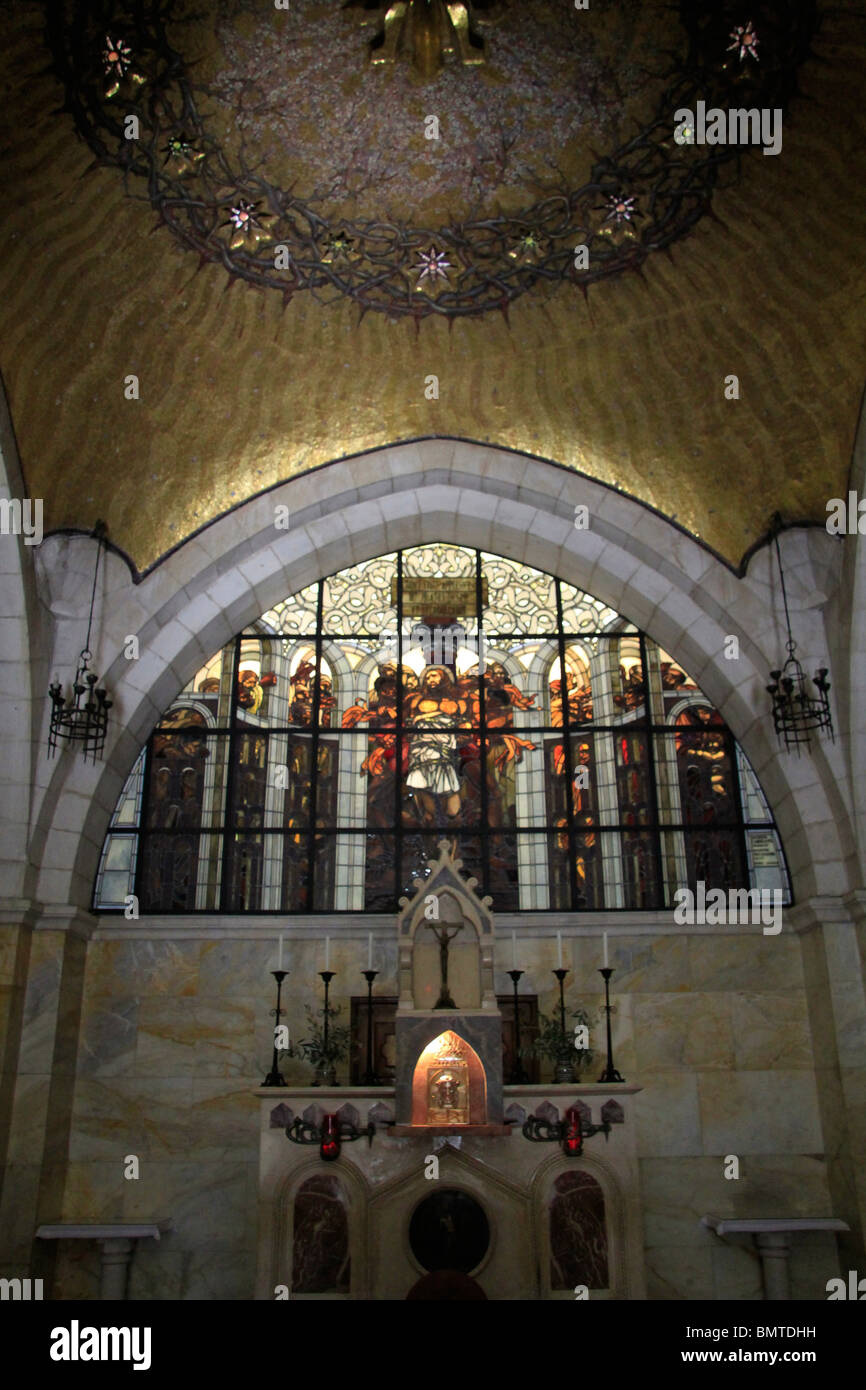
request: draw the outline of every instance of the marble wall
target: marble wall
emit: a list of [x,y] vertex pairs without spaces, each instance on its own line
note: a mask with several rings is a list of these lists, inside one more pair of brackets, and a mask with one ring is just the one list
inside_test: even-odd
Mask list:
[[[254,1297],[259,1183],[259,1102],[253,1093],[270,1067],[275,942],[244,923],[235,935],[205,940],[193,929],[142,921],[101,929],[88,944],[62,1206],[42,1219],[173,1219],[175,1229],[158,1244],[142,1243],[133,1260],[130,1293],[135,1298],[245,1299]],[[835,1215],[828,1185],[799,939],[793,932],[765,938],[758,930],[663,929],[650,935],[623,926],[609,931],[615,1060],[626,1081],[642,1086],[632,1110],[647,1289],[649,1298],[759,1298],[761,1269],[747,1241],[721,1240],[699,1224],[702,1214],[741,1216]],[[597,1019],[590,1038],[598,1053],[583,1079],[596,1081],[604,1062],[599,936],[579,927],[563,933],[569,1011],[581,1004]],[[322,996],[316,972],[324,967],[324,923],[297,939],[287,933],[288,1021],[292,1038],[304,1036],[303,1003]],[[537,994],[546,1013],[555,1006],[556,925],[517,927],[522,990]],[[332,999],[348,1014],[348,995],[363,993],[368,921],[359,929],[344,921],[331,924]],[[800,1236],[793,1242],[792,1275],[795,1297],[820,1298],[839,1264],[832,1238]],[[95,1297],[99,1272],[94,1250],[59,1249],[54,1297]],[[378,925],[376,938],[377,992],[396,994],[396,945]],[[510,926],[500,946],[496,993],[509,992]],[[293,1085],[309,1085],[313,1069],[298,1059],[282,1065]],[[124,1161],[132,1153],[141,1161],[138,1180],[124,1178]],[[723,1176],[727,1155],[739,1158],[739,1179]],[[493,1140],[508,1172],[507,1146],[524,1140]]]

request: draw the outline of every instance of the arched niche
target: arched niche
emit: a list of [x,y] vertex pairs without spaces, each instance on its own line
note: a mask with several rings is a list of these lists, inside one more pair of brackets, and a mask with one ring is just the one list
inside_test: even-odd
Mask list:
[[292,1294],[330,1294],[349,1295],[351,1280],[351,1258],[347,1202],[340,1176],[332,1173],[316,1173],[303,1181],[296,1191],[293,1204],[292,1239]]
[[446,1029],[422,1049],[414,1068],[412,1083],[412,1124],[438,1126],[457,1124],[487,1124],[487,1092],[485,1070],[478,1055],[469,1043],[453,1030]]
[[431,927],[440,927],[448,933],[448,979],[451,993],[460,1008],[481,1008],[481,961],[478,930],[474,922],[465,915],[460,902],[454,892],[446,888],[435,895],[436,916],[424,930],[420,922],[414,940],[412,959],[412,993],[415,1008],[428,1009],[437,1007],[441,981],[440,958],[440,942]]
[[556,1175],[551,1184],[548,1209],[548,1231],[550,1258],[549,1278],[552,1291],[570,1291],[580,1284],[591,1290],[608,1289],[610,1285],[606,1207],[602,1187],[593,1175],[584,1169],[572,1168]]
[[[644,1272],[643,1224],[636,1170],[618,1169],[604,1152],[588,1146],[580,1160],[566,1159],[558,1152],[541,1161],[532,1180],[532,1221],[538,1233],[538,1252],[541,1299],[574,1299],[574,1284],[587,1284],[591,1298],[619,1300],[645,1297]],[[597,1228],[602,1212],[606,1243],[607,1286],[594,1286],[585,1279],[576,1279],[570,1287],[560,1287],[558,1278],[554,1283],[555,1263],[564,1272],[552,1231],[553,1217],[565,1228],[574,1214],[568,1207],[576,1208],[582,1219],[572,1222],[582,1245],[581,1228]],[[571,1174],[582,1175],[591,1182],[568,1183],[557,1189],[557,1180]],[[584,1266],[594,1263],[584,1258]],[[591,1268],[586,1271],[593,1278]]]
[[439,858],[428,861],[428,874],[411,899],[401,898],[398,921],[400,1009],[430,1009],[436,1006],[439,983],[439,946],[433,928],[440,924],[449,930],[462,924],[462,929],[449,941],[449,980],[454,960],[466,998],[454,990],[454,999],[460,1009],[497,1010],[493,974],[494,930],[489,897],[479,898],[474,891],[477,880],[461,876],[462,861],[454,856],[452,842],[442,839],[439,843]]
[[[319,1157],[317,1148],[309,1150],[286,1144],[289,1154],[288,1171],[277,1173],[261,1182],[259,1196],[259,1268],[256,1299],[273,1299],[276,1286],[287,1285],[292,1300],[323,1298],[331,1300],[362,1299],[368,1297],[367,1264],[369,1185],[344,1151],[336,1167],[329,1170]],[[340,1203],[345,1214],[349,1261],[349,1287],[340,1292],[304,1293],[293,1289],[299,1271],[295,1262],[296,1247],[309,1246],[309,1238],[304,1230],[305,1218],[303,1197],[307,1199],[317,1192],[315,1180],[331,1175],[339,1181],[339,1192],[332,1198]],[[333,1226],[336,1232],[339,1217],[336,1213]]]

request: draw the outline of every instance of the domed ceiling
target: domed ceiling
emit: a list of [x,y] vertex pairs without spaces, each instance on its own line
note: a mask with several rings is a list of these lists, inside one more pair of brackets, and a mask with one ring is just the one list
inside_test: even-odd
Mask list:
[[[787,521],[824,521],[827,499],[845,490],[863,373],[864,115],[856,92],[865,46],[854,3],[817,16],[810,4],[701,5],[595,0],[585,12],[562,0],[469,5],[410,4],[399,23],[384,5],[293,0],[288,10],[243,0],[127,6],[109,3],[47,6],[19,4],[8,17],[3,72],[8,251],[0,275],[3,335],[0,356],[30,494],[44,497],[46,529],[91,528],[99,514],[138,573],[230,507],[309,468],[392,442],[435,435],[474,439],[550,459],[625,492],[668,515],[736,567],[779,508]],[[782,150],[773,157],[700,142],[672,118],[703,96],[707,106],[784,107]],[[429,374],[439,377],[438,400],[424,394]],[[730,375],[739,378],[739,400],[725,398]]]

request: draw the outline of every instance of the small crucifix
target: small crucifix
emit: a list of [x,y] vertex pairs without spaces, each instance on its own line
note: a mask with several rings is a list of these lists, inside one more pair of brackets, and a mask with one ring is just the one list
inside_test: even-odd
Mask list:
[[458,1007],[451,997],[448,985],[448,954],[449,942],[464,927],[462,922],[451,925],[428,922],[427,926],[436,936],[439,943],[441,982],[439,998],[434,1008],[439,1009],[454,1009]]

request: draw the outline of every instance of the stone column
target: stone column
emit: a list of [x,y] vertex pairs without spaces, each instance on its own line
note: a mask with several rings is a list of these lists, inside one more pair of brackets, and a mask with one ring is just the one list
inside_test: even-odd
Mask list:
[[159,1242],[162,1234],[172,1229],[171,1221],[166,1219],[157,1222],[129,1223],[70,1222],[41,1225],[36,1232],[37,1241],[54,1242],[61,1240],[93,1240],[99,1245],[101,1258],[100,1299],[104,1301],[126,1301],[129,1267],[136,1240],[151,1238]]
[[731,1235],[752,1235],[761,1257],[765,1300],[771,1301],[785,1301],[790,1299],[788,1262],[792,1234],[813,1231],[832,1232],[841,1238],[849,1232],[847,1224],[839,1218],[815,1217],[753,1217],[723,1218],[706,1213],[701,1219],[701,1225],[713,1230],[723,1239]]
[[125,1300],[127,1295],[127,1286],[129,1266],[133,1247],[133,1240],[129,1238],[113,1237],[98,1240],[101,1256],[100,1298],[104,1300]]
[[[0,1264],[23,1276],[31,1271],[34,1231],[41,1221],[59,1218],[62,1211],[72,1113],[87,938],[96,919],[74,907],[45,909],[35,924],[30,914],[21,922],[16,953],[19,997],[10,1017],[6,1048],[8,1072],[4,1077],[3,1115],[8,1121],[8,1142],[0,1208]],[[50,1281],[51,1270],[40,1268],[34,1272]]]
[[817,897],[788,910],[786,914],[801,938],[805,985],[829,1184],[835,1209],[852,1230],[840,1240],[840,1253],[855,1269],[866,1257],[863,1234],[866,1229],[866,1174],[862,1159],[866,1146],[866,976],[863,941],[866,934],[866,894],[862,890],[844,897]]
[[790,1253],[790,1240],[787,1233],[773,1232],[760,1232],[755,1234],[755,1241],[761,1257],[765,1299],[772,1301],[790,1300],[790,1290],[788,1261]]

